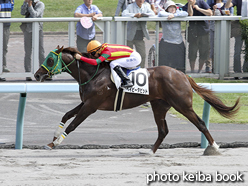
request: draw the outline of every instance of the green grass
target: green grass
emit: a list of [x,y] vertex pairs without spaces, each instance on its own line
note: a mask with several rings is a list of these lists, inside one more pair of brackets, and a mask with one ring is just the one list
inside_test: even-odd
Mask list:
[[[241,106],[239,111],[235,118],[232,120],[227,119],[223,117],[212,108],[211,107],[210,116],[210,123],[232,123],[247,124],[248,122],[247,114],[248,104],[248,94],[246,93],[217,93],[219,94],[215,94],[228,106],[232,106],[238,98],[239,97],[241,97],[240,102],[240,106]],[[193,98],[193,108],[197,114],[198,116],[202,118],[204,100],[198,95],[194,93]],[[220,80],[209,78],[194,78],[194,80],[198,83],[242,83],[239,81],[232,81]],[[181,118],[186,119],[183,115],[179,114],[174,108],[170,109],[170,113],[171,113]]]
[[[43,0],[41,1],[45,4],[45,8],[44,17],[74,17],[74,12],[78,6],[84,3],[82,0],[76,0],[72,1],[64,0],[55,1],[49,0]],[[118,1],[119,0],[93,0],[93,4],[97,5],[99,9],[103,12],[103,16],[106,17],[113,17],[115,13]],[[52,22],[54,23],[44,23],[44,31],[67,31],[68,29],[68,23],[66,22],[60,22],[56,23]],[[15,4],[14,9],[12,13],[12,18],[23,18],[25,17],[20,14],[21,8],[22,3],[23,5],[23,1],[15,1]],[[13,32],[20,32],[20,28],[19,27],[20,23],[12,23],[11,30]],[[155,23],[148,23],[148,29],[151,30],[155,30]],[[188,1],[184,0],[178,0],[174,2],[185,4]]]

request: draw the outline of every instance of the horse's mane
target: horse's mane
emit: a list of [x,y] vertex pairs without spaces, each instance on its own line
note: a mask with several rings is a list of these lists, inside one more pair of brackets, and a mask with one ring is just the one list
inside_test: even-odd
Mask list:
[[66,52],[72,54],[73,54],[77,53],[81,55],[83,54],[76,49],[77,48],[68,47],[66,48],[65,49],[64,47],[63,52]]
[[91,57],[90,54],[86,53],[83,53],[79,52],[76,48],[70,47],[66,47],[68,48],[64,48],[63,51],[64,52],[71,53],[69,54],[75,55],[73,54],[77,53],[85,57],[90,58]]
[[[92,58],[90,54],[88,53],[83,53],[79,52],[76,48],[70,47],[66,47],[68,48],[64,48],[63,51],[64,52],[70,53],[72,56],[73,54],[73,56],[77,53],[83,56],[88,58]],[[101,63],[101,65],[102,67],[107,65],[108,67],[109,63]]]

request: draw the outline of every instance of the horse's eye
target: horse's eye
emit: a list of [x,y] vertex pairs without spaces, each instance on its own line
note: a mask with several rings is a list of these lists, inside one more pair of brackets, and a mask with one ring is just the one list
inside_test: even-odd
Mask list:
[[54,59],[51,57],[47,59],[47,65],[48,67],[52,67],[54,64]]

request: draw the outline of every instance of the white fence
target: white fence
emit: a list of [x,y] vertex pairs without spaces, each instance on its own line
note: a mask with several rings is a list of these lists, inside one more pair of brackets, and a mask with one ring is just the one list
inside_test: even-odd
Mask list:
[[[0,59],[2,59],[3,53],[3,23],[8,22],[14,23],[17,22],[19,23],[26,22],[32,23],[32,51],[33,49],[32,58],[32,68],[31,72],[23,73],[3,73],[2,68],[0,68],[0,77],[32,77],[39,67],[39,26],[38,22],[68,22],[68,37],[69,41],[68,46],[74,47],[75,45],[75,22],[79,22],[80,18],[66,18],[60,17],[62,18],[28,18],[30,19],[22,18],[0,19]],[[103,31],[103,36],[104,42],[111,42],[110,37],[110,24],[113,18],[109,17],[103,17],[94,23]],[[0,67],[2,67],[2,60],[0,60]]]
[[[242,73],[229,73],[230,61],[230,34],[231,26],[230,22],[233,20],[248,19],[248,17],[234,16],[188,16],[190,17],[179,18],[175,18],[170,21],[180,21],[184,22],[195,21],[211,20],[215,20],[215,48],[214,55],[215,61],[214,65],[215,73],[218,74],[220,79],[222,79],[225,77],[241,77],[245,75]],[[135,18],[119,17],[104,17],[96,21],[96,25],[103,31],[103,42],[122,44],[126,44],[126,37],[127,33],[126,24],[127,21],[141,21],[156,22],[156,37],[155,41],[156,49],[156,60],[158,59],[159,51],[159,21],[169,21],[164,17]],[[8,22],[33,22],[33,42],[32,46],[33,50],[32,72],[20,74],[16,73],[3,73],[0,67],[0,77],[28,77],[32,76],[39,67],[38,58],[38,41],[39,36],[38,27],[38,22],[68,22],[68,30],[69,46],[75,46],[75,22],[79,21],[80,18],[32,18],[28,19],[24,18],[13,18],[9,19],[0,19],[0,43],[2,44],[3,33],[3,23]],[[3,51],[3,46],[0,44],[0,59],[2,59]],[[0,66],[2,66],[2,61],[0,61]],[[158,61],[155,62],[158,64]],[[245,74],[248,76],[248,73]]]

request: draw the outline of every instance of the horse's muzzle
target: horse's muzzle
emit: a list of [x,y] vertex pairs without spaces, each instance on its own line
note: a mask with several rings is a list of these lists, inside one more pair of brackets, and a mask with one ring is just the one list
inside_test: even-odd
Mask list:
[[37,81],[44,82],[47,77],[49,77],[49,75],[47,71],[42,67],[40,67],[36,72],[34,75],[34,76],[36,80]]
[[44,82],[47,77],[49,77],[49,75],[47,74],[37,74],[37,72],[34,76],[36,80],[37,81]]

